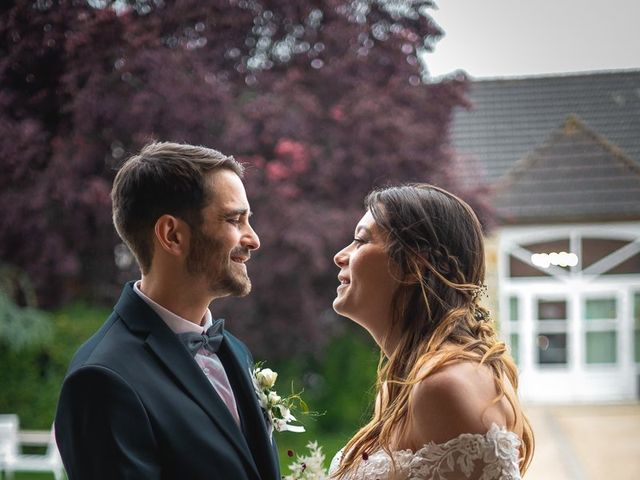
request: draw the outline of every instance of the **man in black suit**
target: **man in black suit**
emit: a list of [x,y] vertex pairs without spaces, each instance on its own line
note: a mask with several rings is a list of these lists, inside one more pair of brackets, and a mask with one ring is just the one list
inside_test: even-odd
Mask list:
[[55,423],[56,438],[70,480],[129,479],[276,480],[280,478],[276,448],[249,376],[253,361],[245,345],[223,329],[223,321],[212,319],[208,306],[216,297],[248,295],[251,287],[245,263],[261,243],[249,223],[250,209],[242,181],[243,167],[232,158],[210,149],[171,143],[152,143],[125,162],[116,176],[112,192],[114,226],[134,254],[142,272],[141,280],[127,284],[106,323],[75,353],[60,394]]

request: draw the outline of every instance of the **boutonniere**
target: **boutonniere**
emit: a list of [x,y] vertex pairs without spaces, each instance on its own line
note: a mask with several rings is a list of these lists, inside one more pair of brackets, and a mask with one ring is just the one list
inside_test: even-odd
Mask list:
[[262,368],[263,363],[259,363],[254,366],[251,372],[252,379],[255,391],[262,409],[265,411],[270,428],[276,431],[304,432],[305,428],[300,425],[293,425],[289,422],[298,421],[292,413],[297,404],[304,412],[308,412],[308,408],[305,402],[301,398],[299,394],[293,394],[287,397],[281,397],[273,388],[277,379],[278,374],[274,371],[268,368]]

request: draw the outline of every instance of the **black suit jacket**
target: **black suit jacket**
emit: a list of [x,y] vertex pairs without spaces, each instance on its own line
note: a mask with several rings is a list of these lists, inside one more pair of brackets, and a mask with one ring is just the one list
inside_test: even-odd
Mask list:
[[228,409],[193,358],[171,330],[133,290],[132,283],[128,283],[108,320],[78,351],[72,361],[61,390],[55,422],[56,439],[70,480],[128,479],[279,480],[278,456],[253,388],[249,372],[253,364],[249,351],[239,340],[227,333],[218,354],[224,365],[236,399],[241,426],[235,422]]

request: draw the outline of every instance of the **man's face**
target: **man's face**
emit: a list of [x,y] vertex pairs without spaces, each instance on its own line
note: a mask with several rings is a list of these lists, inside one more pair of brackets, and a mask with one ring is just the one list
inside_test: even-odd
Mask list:
[[249,260],[252,250],[258,249],[260,245],[259,239],[249,223],[250,209],[245,190],[241,180],[235,173],[229,170],[220,170],[209,175],[208,180],[209,191],[213,192],[209,203],[202,211],[203,222],[200,229],[192,229],[191,242],[186,264],[188,272],[195,277],[203,278],[206,282],[206,288],[217,298],[231,295],[236,296],[245,296],[251,291],[251,283],[247,273],[245,262]]

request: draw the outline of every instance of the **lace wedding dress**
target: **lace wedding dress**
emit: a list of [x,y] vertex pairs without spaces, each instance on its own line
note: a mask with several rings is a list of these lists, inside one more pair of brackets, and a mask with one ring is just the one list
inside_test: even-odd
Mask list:
[[[395,472],[390,458],[383,450],[373,453],[361,463],[357,471],[341,480],[457,480],[468,479],[473,472],[481,480],[521,480],[518,465],[520,440],[516,434],[494,424],[486,434],[463,434],[442,444],[429,443],[415,453],[410,450],[404,450],[392,452],[395,465]],[[337,470],[342,454],[342,450],[336,454],[331,464],[330,474]]]

